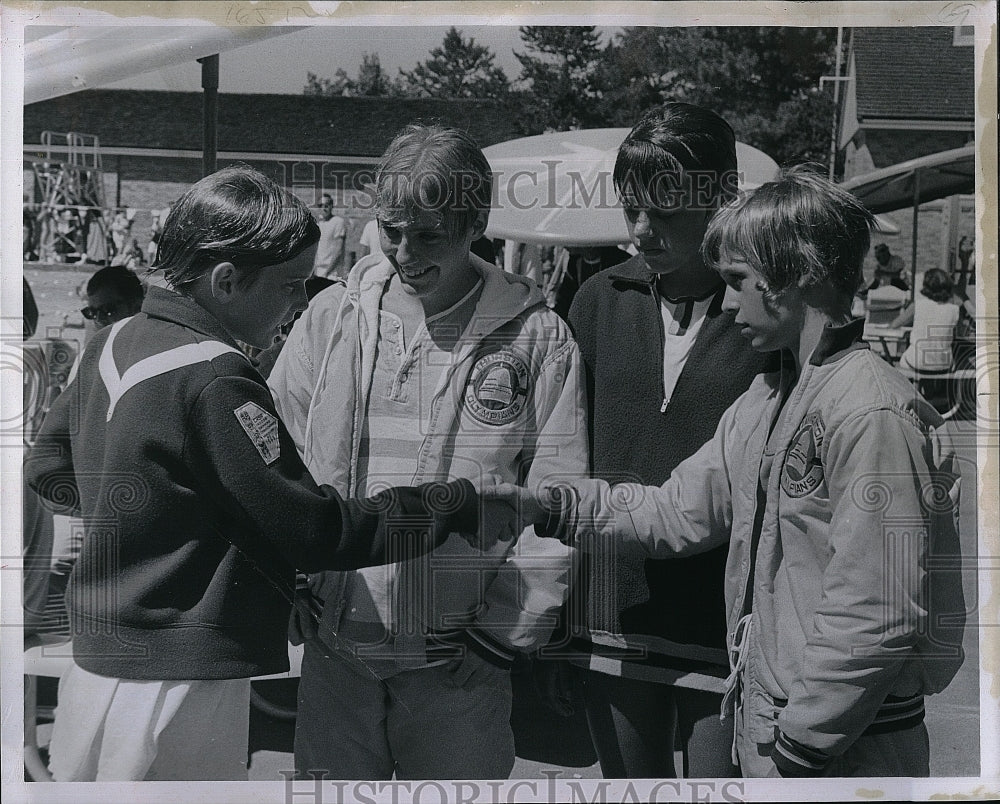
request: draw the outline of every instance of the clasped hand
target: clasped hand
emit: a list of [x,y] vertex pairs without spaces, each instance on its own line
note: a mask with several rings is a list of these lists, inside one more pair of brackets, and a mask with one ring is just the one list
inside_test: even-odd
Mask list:
[[539,493],[509,482],[483,486],[479,491],[481,503],[479,532],[475,534],[463,534],[463,538],[475,549],[486,551],[492,549],[500,542],[513,543],[524,528],[537,523],[544,522],[548,515],[548,494],[544,488]]

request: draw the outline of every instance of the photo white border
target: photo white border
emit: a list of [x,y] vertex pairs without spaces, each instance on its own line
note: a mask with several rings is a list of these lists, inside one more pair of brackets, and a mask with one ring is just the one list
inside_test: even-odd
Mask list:
[[[21,304],[15,281],[21,272],[21,255],[14,252],[16,211],[22,200],[23,27],[28,24],[95,26],[250,24],[355,26],[364,25],[522,25],[526,24],[649,25],[721,25],[884,26],[975,25],[977,180],[976,184],[977,306],[981,312],[980,339],[995,345],[1000,338],[997,328],[997,21],[995,0],[960,2],[728,2],[452,2],[402,3],[244,2],[5,2],[2,9],[0,120],[2,124],[0,250],[0,328],[3,338],[20,338]],[[1000,581],[1000,530],[997,385],[999,369],[995,351],[979,355],[989,371],[980,372],[978,518],[980,615],[990,622],[980,632],[980,776],[976,778],[810,780],[799,783],[782,780],[742,780],[742,799],[775,801],[964,798],[1000,797]],[[290,793],[285,783],[26,784],[20,781],[22,726],[20,703],[22,686],[20,640],[8,631],[0,642],[4,707],[2,720],[3,794],[7,802],[143,801],[280,802],[295,804],[348,801],[348,795],[371,796],[375,788],[346,789],[341,783],[325,783],[319,797]],[[431,783],[418,798],[432,803],[442,799],[437,788],[446,789],[447,799],[549,801],[554,792],[548,780],[499,782]],[[0,503],[5,568],[19,567],[20,454],[3,449]],[[606,801],[648,800],[657,781],[570,780],[589,796],[603,795]],[[2,573],[2,612],[20,611],[20,572]],[[4,408],[20,407],[21,388],[14,371],[0,371]],[[661,800],[699,800],[707,791],[682,781],[679,795],[660,785]],[[408,796],[403,788],[385,788],[379,798],[404,802],[413,798],[413,783]],[[555,798],[568,801],[572,790],[560,779],[555,789]],[[730,801],[738,789],[716,785],[715,797]]]

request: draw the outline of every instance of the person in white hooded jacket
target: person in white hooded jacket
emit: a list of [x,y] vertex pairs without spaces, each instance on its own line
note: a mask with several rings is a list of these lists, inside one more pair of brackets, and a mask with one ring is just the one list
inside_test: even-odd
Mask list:
[[587,551],[615,548],[656,558],[689,555],[729,542],[725,589],[731,669],[722,715],[735,718],[734,759],[744,776],[928,776],[929,746],[923,696],[944,690],[962,663],[963,600],[957,523],[960,474],[940,416],[895,369],[872,353],[862,339],[863,320],[850,320],[850,302],[869,243],[872,216],[852,196],[818,176],[796,169],[721,211],[711,222],[702,248],[728,284],[724,305],[757,351],[781,351],[782,370],[763,375],[725,412],[711,441],[677,467],[660,488],[592,480],[563,483],[539,497],[537,491],[498,486],[490,494],[521,503],[523,517],[538,519],[541,532]]
[[[546,307],[541,292],[527,280],[506,273],[470,254],[469,246],[486,228],[491,192],[491,170],[477,145],[464,132],[433,126],[409,126],[389,145],[377,178],[377,211],[384,254],[365,257],[352,270],[346,286],[333,286],[317,296],[294,327],[268,379],[277,406],[314,476],[340,490],[373,490],[403,479],[467,478],[478,487],[504,480],[539,487],[585,473],[588,455],[585,402],[578,350],[565,324]],[[574,552],[555,541],[538,539],[529,528],[521,537],[479,552],[452,538],[425,560],[402,562],[374,572],[323,573],[310,579],[310,591],[323,604],[320,632],[337,635],[338,651],[310,639],[305,645],[295,743],[296,769],[300,776],[360,779],[419,778],[506,778],[514,763],[509,669],[516,654],[546,645],[567,592]]]

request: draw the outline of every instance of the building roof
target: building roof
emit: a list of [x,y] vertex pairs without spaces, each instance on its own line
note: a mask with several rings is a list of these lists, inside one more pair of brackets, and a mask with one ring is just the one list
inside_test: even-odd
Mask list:
[[856,72],[857,114],[862,123],[866,118],[954,121],[973,120],[975,115],[974,96],[974,48],[970,46],[955,46],[953,25],[932,27],[854,28],[853,42]]
[[[437,122],[467,130],[482,147],[520,136],[512,116],[495,100],[406,99],[373,97],[323,97],[299,95],[219,94],[217,146],[220,151],[314,154],[332,156],[380,156],[398,130],[411,121]],[[84,91],[24,106],[24,142],[39,143],[41,131],[79,132],[98,136],[101,146],[200,150],[202,146],[202,94],[197,92],[98,89]]]

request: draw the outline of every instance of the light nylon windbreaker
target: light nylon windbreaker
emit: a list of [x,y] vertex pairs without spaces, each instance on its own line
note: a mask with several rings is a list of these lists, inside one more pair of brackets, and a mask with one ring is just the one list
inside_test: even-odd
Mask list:
[[[413,485],[425,478],[466,477],[477,486],[502,481],[536,486],[585,475],[589,463],[585,399],[579,351],[563,321],[545,307],[543,296],[532,283],[472,257],[485,282],[474,315],[434,393],[429,416],[412,425],[423,432]],[[317,296],[295,326],[268,380],[277,405],[313,477],[355,497],[362,424],[373,377],[381,295],[394,270],[386,257],[373,255],[360,260],[350,275],[347,287],[333,286]],[[539,539],[529,527],[514,544],[501,543],[485,554],[473,552],[456,534],[434,552],[424,570],[395,565],[387,575],[385,597],[393,602],[392,621],[416,603],[418,623],[438,632],[458,625],[495,653],[500,665],[510,661],[515,650],[527,651],[546,644],[567,591],[575,552],[553,540]],[[495,357],[526,369],[524,401],[489,423],[468,412],[470,384]],[[349,615],[347,573],[324,573],[322,584],[310,583],[325,600],[323,622],[336,630]],[[398,630],[398,620],[385,623]]]
[[[959,478],[956,460],[939,414],[896,371],[859,342],[842,349],[844,335],[860,338],[860,328],[851,325],[828,333],[796,381],[787,359],[783,371],[760,376],[723,416],[713,439],[678,467],[661,488],[587,480],[574,484],[575,506],[568,506],[562,538],[589,550],[637,550],[655,559],[696,553],[731,540],[725,588],[730,652],[739,665],[729,680],[741,700],[738,742],[747,750],[776,741],[783,753],[814,775],[871,727],[886,728],[908,708],[923,718],[923,695],[944,690],[962,662],[961,640],[965,617],[957,526]],[[757,549],[752,588],[748,590],[753,545]]]

